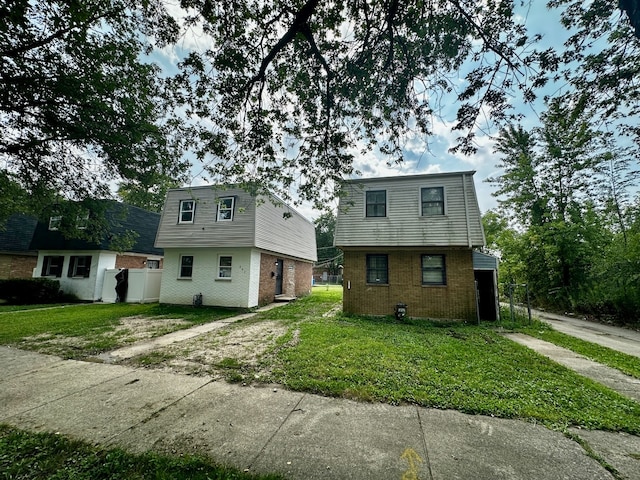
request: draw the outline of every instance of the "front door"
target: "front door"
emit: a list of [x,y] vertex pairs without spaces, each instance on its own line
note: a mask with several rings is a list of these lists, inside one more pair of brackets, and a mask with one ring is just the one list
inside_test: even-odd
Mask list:
[[494,271],[475,270],[475,279],[477,283],[479,313],[481,320],[498,320],[497,305],[497,300],[494,277]]
[[283,259],[277,259],[276,266],[276,280],[275,295],[281,295],[283,292],[283,281],[284,263]]

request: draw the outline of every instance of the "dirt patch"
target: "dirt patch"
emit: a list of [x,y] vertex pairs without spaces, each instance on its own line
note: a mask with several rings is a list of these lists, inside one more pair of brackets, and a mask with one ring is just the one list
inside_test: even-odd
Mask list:
[[191,325],[187,320],[172,318],[156,318],[141,316],[133,316],[120,319],[120,323],[110,330],[98,329],[89,332],[83,336],[69,336],[50,334],[41,334],[24,338],[18,343],[18,347],[67,358],[82,359],[104,351],[110,350],[169,333]]
[[[132,359],[126,363],[146,366],[183,374],[212,376],[217,379],[223,378],[238,382],[250,382],[267,380],[269,376],[272,362],[264,361],[265,357],[273,353],[278,339],[287,333],[288,329],[275,320],[232,324],[228,327],[157,349],[149,354]],[[298,338],[295,331],[293,337],[287,346]]]

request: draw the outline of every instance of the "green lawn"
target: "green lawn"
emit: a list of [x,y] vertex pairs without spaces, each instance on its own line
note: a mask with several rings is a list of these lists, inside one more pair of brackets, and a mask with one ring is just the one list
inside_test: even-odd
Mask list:
[[[271,345],[258,359],[257,365],[242,358],[225,358],[239,372],[248,372],[242,381],[254,381],[261,368],[271,373],[257,380],[280,383],[290,389],[361,400],[400,404],[409,403],[429,407],[458,410],[468,413],[527,419],[561,429],[570,425],[640,434],[640,405],[500,335],[493,324],[471,325],[456,323],[445,324],[411,319],[401,323],[390,317],[383,318],[343,315],[340,310],[342,294],[340,287],[317,286],[310,296],[226,328],[220,335],[253,322],[270,320],[284,326],[286,333],[277,339],[263,340]],[[115,305],[88,305],[0,315],[0,343],[20,344],[22,337],[35,335],[82,336],[91,339],[103,338],[97,332],[113,329],[120,317],[133,315],[184,316],[194,323],[213,320],[224,314],[214,309],[119,304]],[[75,358],[87,354],[85,345]]]
[[296,345],[278,350],[274,380],[291,389],[341,397],[395,404],[412,403],[427,407],[457,410],[468,413],[535,420],[555,428],[576,425],[588,428],[625,431],[640,434],[640,405],[524,347],[504,338],[492,329],[484,326],[453,324],[446,325],[415,320],[399,323],[392,318],[366,318],[339,314],[331,317],[306,319],[295,323],[280,344],[290,343],[295,330],[299,339]]
[[60,435],[45,433],[29,433],[12,427],[0,425],[0,477],[7,479],[53,479],[62,480],[127,479],[140,480],[147,479],[196,480],[200,479],[235,480],[276,480],[282,477],[274,475],[251,475],[236,469],[219,465],[206,458],[185,456],[171,457],[149,453],[134,455],[119,449],[107,449],[72,440]]
[[[158,320],[158,327],[154,329],[151,321],[151,336],[158,336],[177,330],[227,317],[236,314],[237,310],[231,309],[183,306],[173,306],[154,304],[135,304],[120,303],[116,304],[88,304],[60,306],[35,310],[27,310],[8,312],[0,314],[0,344],[11,344],[22,348],[33,349],[57,354],[66,358],[82,358],[122,346],[134,341],[124,331],[114,335],[115,330],[121,323],[122,318],[136,316],[150,317]],[[74,339],[70,344],[61,342],[62,346],[58,345],[55,353],[41,348],[43,343],[51,344],[57,338]],[[167,326],[161,319],[176,318],[185,320],[179,324]]]

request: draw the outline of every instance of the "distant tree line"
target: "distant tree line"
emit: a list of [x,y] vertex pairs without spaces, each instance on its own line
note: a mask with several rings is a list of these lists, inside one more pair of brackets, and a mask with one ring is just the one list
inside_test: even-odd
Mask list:
[[541,117],[541,126],[527,130],[518,125],[503,129],[495,151],[500,155],[502,175],[487,180],[498,187],[499,208],[484,215],[485,232],[489,249],[501,256],[500,278],[503,283],[528,283],[535,303],[540,306],[614,317],[621,321],[640,324],[640,198],[638,194],[638,166],[631,144],[626,147],[614,134],[594,127],[592,105],[586,95],[581,98],[557,98],[549,102],[548,110]]

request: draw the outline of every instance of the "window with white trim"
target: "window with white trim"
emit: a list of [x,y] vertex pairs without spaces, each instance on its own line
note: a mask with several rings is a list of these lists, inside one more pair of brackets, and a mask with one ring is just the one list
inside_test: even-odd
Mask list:
[[421,216],[436,215],[444,215],[445,211],[444,192],[444,187],[428,187],[424,188],[421,188]]
[[68,272],[68,277],[77,278],[86,278],[90,276],[91,256],[70,256],[70,262]]
[[195,200],[180,200],[180,208],[179,219],[178,223],[193,223],[194,219],[195,209]]
[[218,261],[218,279],[231,279],[232,275],[232,256],[219,256]]
[[151,260],[147,259],[146,262],[146,267],[149,269],[159,269],[160,267],[160,260],[154,259],[156,260]]
[[386,217],[386,190],[373,190],[371,191],[367,191],[365,195],[366,205],[366,217]]
[[193,273],[194,256],[190,255],[182,255],[180,258],[180,265],[179,278],[191,278]]
[[49,221],[49,225],[48,229],[52,231],[60,230],[59,229],[61,224],[62,218],[62,216],[51,216]]
[[422,285],[446,285],[446,279],[445,256],[437,254],[439,255],[422,255],[421,259],[422,279]]
[[235,198],[233,197],[227,197],[219,199],[218,206],[217,221],[232,221],[233,217]]
[[62,275],[64,259],[64,256],[43,256],[43,265],[41,273],[41,276],[46,277],[46,276],[57,277],[61,277]]

